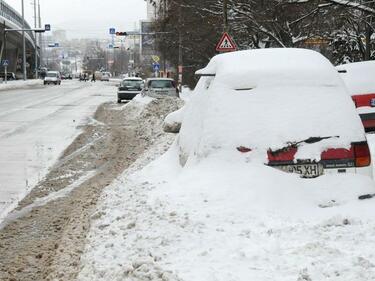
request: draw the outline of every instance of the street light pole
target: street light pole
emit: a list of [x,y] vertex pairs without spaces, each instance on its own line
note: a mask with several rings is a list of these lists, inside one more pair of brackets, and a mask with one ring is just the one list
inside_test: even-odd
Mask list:
[[[35,35],[35,41],[34,39],[35,45],[35,79],[38,79],[38,44],[37,35],[35,32],[34,37]],[[37,4],[36,0],[34,0],[34,28],[36,29],[38,28],[37,19]]]
[[[22,31],[22,41],[23,59],[23,79],[26,80],[27,80],[26,60],[26,44],[25,35],[25,31]],[[22,0],[22,29],[25,29],[25,22],[24,5],[24,0]]]
[[[43,57],[44,47],[43,42],[42,33],[39,33],[39,56],[40,66],[42,66],[43,62]],[[42,26],[41,19],[41,15],[40,0],[38,0],[38,20],[39,28],[43,27]]]

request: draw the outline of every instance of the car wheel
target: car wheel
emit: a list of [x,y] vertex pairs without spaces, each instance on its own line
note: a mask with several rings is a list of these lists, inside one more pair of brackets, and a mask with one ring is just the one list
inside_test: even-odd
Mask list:
[[44,85],[47,85],[46,81],[45,83],[44,81]]
[[117,103],[121,103],[122,101],[123,100],[119,99],[118,98]]

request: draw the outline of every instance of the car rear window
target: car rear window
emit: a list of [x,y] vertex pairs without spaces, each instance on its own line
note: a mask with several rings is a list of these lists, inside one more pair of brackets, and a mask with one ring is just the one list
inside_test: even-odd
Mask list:
[[122,82],[122,86],[125,87],[129,87],[140,88],[142,86],[143,82],[144,81],[136,80],[125,80]]
[[149,88],[174,88],[174,84],[173,81],[169,80],[152,80],[150,81],[149,82]]
[[57,73],[47,73],[47,77],[57,77]]

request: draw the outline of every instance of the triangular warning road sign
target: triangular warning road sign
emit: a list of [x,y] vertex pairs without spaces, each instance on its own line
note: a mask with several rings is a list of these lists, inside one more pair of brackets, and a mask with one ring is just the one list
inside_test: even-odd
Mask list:
[[227,32],[224,32],[224,33],[216,47],[216,51],[221,52],[237,51],[237,47],[234,41],[231,37]]

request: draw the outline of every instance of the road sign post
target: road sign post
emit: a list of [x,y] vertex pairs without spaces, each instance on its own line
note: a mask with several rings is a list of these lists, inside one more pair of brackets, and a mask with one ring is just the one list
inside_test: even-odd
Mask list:
[[7,80],[7,74],[8,74],[7,70],[9,63],[9,61],[7,60],[3,60],[2,64],[4,67],[4,81],[6,85],[7,83],[8,78]]

